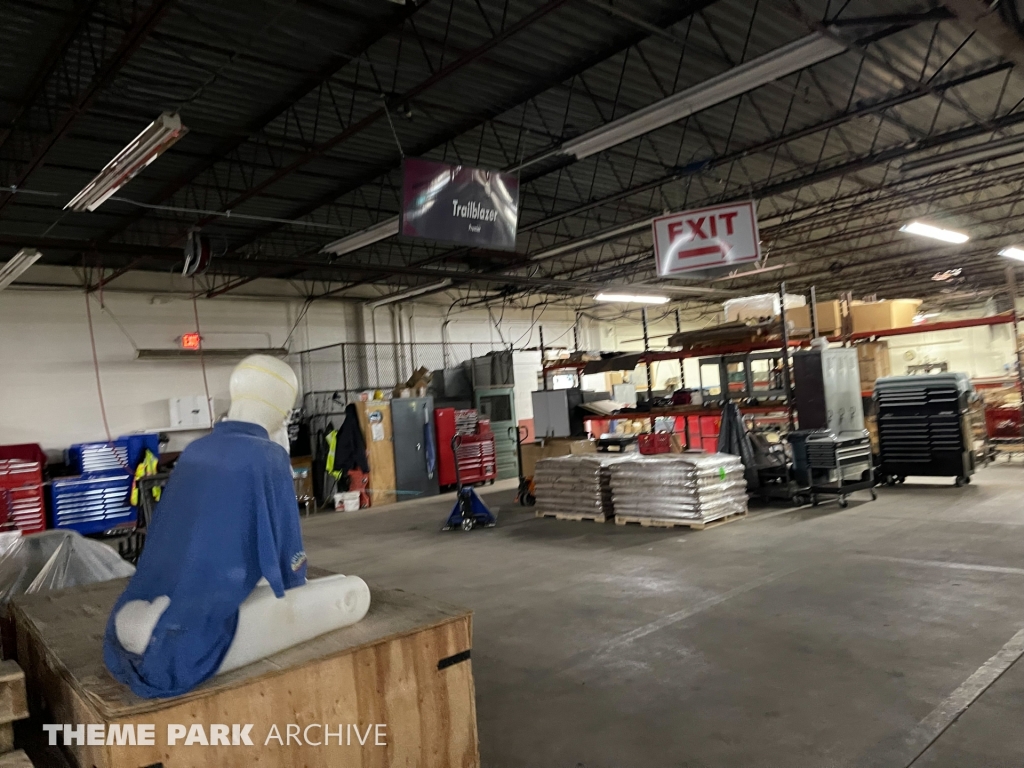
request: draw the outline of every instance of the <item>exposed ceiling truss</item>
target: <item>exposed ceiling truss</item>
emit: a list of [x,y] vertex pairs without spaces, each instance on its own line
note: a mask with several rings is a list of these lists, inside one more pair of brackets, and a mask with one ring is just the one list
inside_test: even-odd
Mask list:
[[[1003,280],[998,248],[1023,240],[1021,153],[918,172],[901,171],[930,157],[1024,136],[1024,38],[1016,4],[953,0],[937,3],[806,0],[661,0],[423,0],[417,3],[264,0],[244,13],[230,5],[194,0],[32,2],[19,5],[0,45],[0,244],[44,249],[44,263],[102,264],[104,285],[133,269],[173,269],[185,233],[199,226],[215,243],[214,269],[198,282],[207,297],[217,297],[265,277],[296,280],[314,296],[377,296],[423,286],[484,301],[579,299],[608,286],[640,285],[715,300],[730,293],[761,291],[783,279],[796,290],[919,295],[994,290]],[[325,243],[390,219],[400,211],[402,154],[493,168],[523,168],[518,247],[512,254],[391,237],[342,256],[320,253]],[[665,283],[655,276],[648,221],[662,212],[755,198],[768,270],[724,280]],[[841,39],[845,52],[580,160],[556,151],[564,143],[812,33]],[[180,112],[191,133],[95,214],[63,213],[63,204],[148,121],[167,108]],[[897,232],[911,218],[929,219],[973,234],[964,247],[935,246]],[[931,279],[954,266],[963,270],[953,282]]]

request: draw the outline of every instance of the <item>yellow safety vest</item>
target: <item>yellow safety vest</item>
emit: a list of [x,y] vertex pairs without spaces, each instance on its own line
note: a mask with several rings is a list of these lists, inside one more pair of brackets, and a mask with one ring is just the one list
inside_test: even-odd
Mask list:
[[335,470],[334,466],[336,451],[337,429],[324,436],[328,446],[328,452],[325,464],[326,471],[337,480],[340,480],[343,475],[343,472]]
[[[130,501],[131,506],[138,506],[139,500],[139,495],[138,482],[141,478],[157,474],[158,463],[158,459],[151,451],[147,449],[142,459],[137,466],[134,475],[131,492]],[[153,487],[152,492],[154,500],[159,501],[161,494],[161,489],[158,487]]]

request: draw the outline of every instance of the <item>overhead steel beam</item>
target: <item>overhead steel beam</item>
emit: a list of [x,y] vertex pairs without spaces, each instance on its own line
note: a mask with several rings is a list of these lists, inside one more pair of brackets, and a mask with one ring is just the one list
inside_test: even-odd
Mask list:
[[[517,104],[527,102],[560,83],[582,74],[607,58],[637,45],[649,36],[645,32],[635,33],[605,50],[600,51],[524,94],[519,95],[514,103],[505,105],[499,112],[503,112]],[[390,169],[377,169],[370,174],[354,183],[333,189],[326,194],[289,212],[288,219],[298,219],[304,217],[344,196],[360,186],[371,182]],[[660,26],[667,28],[713,4],[715,0],[689,0],[658,21]],[[435,146],[444,144],[494,116],[486,115],[467,124],[460,126],[433,141],[430,146],[412,147],[411,155],[422,155]],[[279,229],[281,225],[271,224],[254,231],[249,238],[234,244],[234,248],[239,249]]]
[[[447,65],[439,69],[426,79],[394,98],[395,103],[403,103],[413,99],[486,54],[512,36],[566,4],[569,0],[549,0],[545,4],[499,32],[484,43]],[[221,210],[233,210],[291,174],[295,171],[356,135],[370,128],[387,117],[387,109],[384,105],[363,118],[348,126],[332,137],[319,143],[266,178],[250,187],[223,206]],[[212,216],[198,220],[197,226],[202,226],[212,221]]]
[[[555,279],[520,275],[491,275],[458,270],[444,270],[396,265],[375,265],[337,264],[305,260],[263,260],[257,261],[226,258],[216,258],[214,267],[238,270],[261,269],[253,279],[265,276],[264,267],[276,270],[291,270],[298,269],[315,274],[328,274],[348,277],[355,273],[384,273],[435,280],[448,279],[469,283],[477,282],[543,289],[556,293],[592,293],[597,286],[594,282]],[[126,244],[108,243],[94,251],[90,249],[92,244],[86,241],[55,238],[0,234],[0,245],[24,246],[29,244],[41,250],[57,250],[75,252],[123,255],[137,258],[144,256],[152,260],[176,263],[182,261],[182,253],[178,248],[158,247],[139,247]],[[665,286],[664,290],[671,292],[686,291],[701,295],[735,295],[731,291],[697,288],[687,290],[676,286]]]
[[[351,51],[332,56],[325,64],[295,87],[286,95],[251,121],[236,135],[224,140],[206,157],[202,159],[186,171],[166,184],[148,201],[149,206],[163,203],[217,163],[221,161],[265,129],[291,107],[329,80],[343,67],[366,52],[368,48],[399,28],[417,11],[431,1],[422,0],[418,4],[410,2],[398,9],[386,21],[374,26]],[[117,235],[147,215],[150,211],[143,208],[125,218],[98,238],[96,242],[104,242]]]
[[141,264],[145,262],[148,257],[143,256],[134,259],[129,263],[97,281],[95,284],[87,287],[86,292],[90,293],[101,289],[117,278],[136,268]]
[[[520,104],[526,103],[566,80],[576,77],[609,58],[640,43],[650,36],[645,32],[635,32],[617,41],[609,47],[532,87],[527,92],[517,95],[514,102],[503,105],[489,114],[478,117],[436,138],[427,146],[407,148],[408,154],[419,155],[448,142],[499,114]],[[336,188],[317,198],[290,211],[285,218],[295,220],[306,216],[388,172],[392,168],[378,168],[355,182]],[[690,0],[680,4],[658,21],[662,27],[669,27],[713,4],[714,0]],[[279,229],[281,225],[273,224],[254,231],[249,237],[235,243],[232,247],[236,250]]]
[[835,18],[825,22],[830,26],[837,28],[890,27],[903,27],[912,26],[923,22],[947,20],[953,16],[952,12],[942,6],[919,13],[906,13],[886,14],[862,17]]
[[[175,0],[155,0],[142,12],[125,34],[119,46],[101,67],[92,81],[77,97],[69,108],[58,120],[53,130],[37,149],[35,155],[25,164],[12,184],[17,187],[22,186],[35,170],[42,166],[53,147],[67,132],[78,117],[87,111],[100,92],[109,85],[165,14]],[[7,195],[0,203],[0,213],[12,200],[15,195]]]
[[[702,204],[722,203],[747,198],[753,195],[763,198],[787,193],[811,185],[867,169],[877,165],[894,161],[918,151],[987,133],[995,127],[1000,128],[1018,124],[1024,122],[1024,113],[1012,113],[991,121],[986,126],[971,126],[955,130],[906,145],[892,147],[790,179],[722,196],[709,201],[702,201]],[[603,242],[611,242],[645,231],[649,226],[650,217],[644,217],[588,236],[583,244],[574,250],[579,250]],[[573,242],[559,245],[558,256],[574,251]]]
[[46,83],[69,46],[82,30],[97,4],[98,0],[87,0],[76,4],[75,11],[69,21],[61,30],[40,66],[26,88],[25,95],[11,117],[6,128],[0,128],[0,149],[2,149],[7,139],[13,131],[15,126],[29,108],[39,98]]
[[[1019,66],[1024,66],[1024,41],[1019,30],[1006,21],[1000,10],[1002,3],[994,3],[989,0],[943,0],[943,5],[955,15],[958,20],[980,34],[995,46],[1003,56],[1009,59]],[[1004,0],[1012,4],[1017,0]]]
[[[519,232],[532,231],[559,221],[642,193],[651,191],[689,176],[734,162],[752,154],[768,151],[789,143],[844,124],[852,120],[881,112],[922,97],[945,91],[1012,68],[1012,63],[1003,62],[932,85],[929,89],[919,88],[837,115],[818,123],[687,167],[655,179],[520,226]],[[530,263],[545,260],[645,231],[650,223],[648,218],[629,224],[615,227],[565,243],[556,244],[530,256]],[[444,261],[467,249],[456,249],[419,261],[418,266]],[[524,178],[525,183],[544,174],[539,173]]]
[[[881,38],[913,25],[938,18],[948,17],[948,13],[941,10],[936,13],[930,12],[894,17],[880,17],[873,19],[862,20],[859,26],[868,27],[884,26],[876,34],[858,41],[858,44]],[[651,35],[659,29],[641,21],[632,16],[605,4],[600,0],[586,0],[589,4],[624,20],[640,26]],[[941,92],[940,88],[949,88],[953,85],[943,85],[938,88],[930,84],[919,84],[919,86],[903,96],[904,101],[923,95]],[[523,182],[528,182],[559,169],[568,163],[563,161],[533,174],[524,175]],[[697,168],[688,168],[681,174],[673,174],[672,178],[645,185],[645,188],[653,188],[676,178],[680,178],[696,170],[702,170],[709,166],[703,165]],[[437,255],[420,261],[419,264],[428,264],[446,260],[454,251]],[[295,211],[295,216],[305,215],[320,206],[315,204],[303,212]],[[847,114],[837,119],[836,125],[859,115]],[[742,153],[734,153],[735,157],[725,157],[722,162],[731,162],[749,151]],[[778,146],[801,136],[793,136],[775,144]],[[533,158],[520,163],[517,168],[529,164],[538,158]],[[626,192],[626,196],[646,190],[642,188]],[[825,125],[810,131],[824,130],[833,126]],[[265,228],[264,232],[254,235],[253,239],[267,232],[270,228]],[[1003,63],[998,70],[1004,69],[1009,66]],[[542,154],[542,158],[547,158],[550,153]],[[879,107],[872,111],[880,111],[883,107]]]

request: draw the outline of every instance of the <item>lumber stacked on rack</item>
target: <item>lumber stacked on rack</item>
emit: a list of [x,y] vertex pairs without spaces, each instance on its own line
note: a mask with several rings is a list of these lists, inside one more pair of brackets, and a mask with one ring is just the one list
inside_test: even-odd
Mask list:
[[776,337],[781,338],[781,326],[777,318],[765,321],[752,323],[738,322],[729,322],[707,328],[676,333],[669,338],[667,346],[686,350],[698,350],[704,347],[728,344],[745,344],[763,341]]
[[616,519],[677,521],[704,524],[727,517],[746,514],[747,505],[746,485],[743,464],[739,457],[726,454],[682,454],[636,455],[610,466],[611,491]]
[[574,519],[588,519],[603,520],[612,516],[613,512],[610,484],[609,467],[624,458],[620,456],[586,454],[544,458],[537,462],[534,474],[536,509],[537,516],[550,516]]

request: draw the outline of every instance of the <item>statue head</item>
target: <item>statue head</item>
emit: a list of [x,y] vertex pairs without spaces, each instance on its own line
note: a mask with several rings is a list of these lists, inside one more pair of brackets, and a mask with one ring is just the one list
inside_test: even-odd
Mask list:
[[232,372],[229,385],[231,398],[231,404],[227,419],[232,420],[250,422],[264,427],[272,437],[282,429],[289,412],[294,406],[298,389],[297,378],[292,368],[280,359],[265,355],[251,355],[240,362]]

